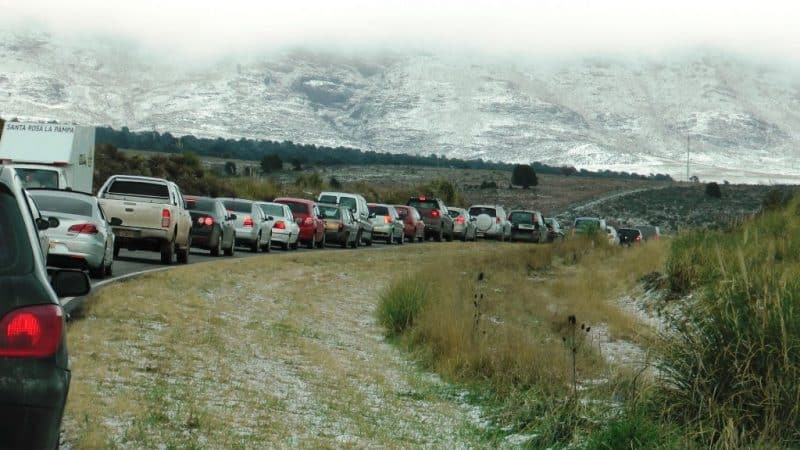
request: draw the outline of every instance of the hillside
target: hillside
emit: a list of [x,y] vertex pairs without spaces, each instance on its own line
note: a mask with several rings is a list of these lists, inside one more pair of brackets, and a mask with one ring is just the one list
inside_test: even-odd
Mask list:
[[791,156],[800,139],[800,92],[793,69],[765,65],[710,50],[658,56],[581,59],[559,61],[477,58],[412,53],[364,54],[357,57],[296,51],[264,56],[235,57],[215,64],[178,66],[155,59],[143,49],[109,40],[66,41],[47,34],[0,32],[0,93],[0,113],[5,117],[41,118],[144,130],[156,129],[179,135],[263,138],[317,144],[350,146],[367,150],[426,154],[437,153],[452,157],[571,165],[643,173],[669,173],[679,179],[685,177],[686,135],[691,135],[692,173],[706,179],[785,181],[800,179],[800,171]]

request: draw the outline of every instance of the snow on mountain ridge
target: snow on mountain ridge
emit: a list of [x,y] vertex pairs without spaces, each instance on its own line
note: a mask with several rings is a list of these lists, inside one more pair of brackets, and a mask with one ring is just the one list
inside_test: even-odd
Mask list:
[[695,173],[705,179],[800,180],[800,167],[795,163],[800,135],[800,85],[794,72],[738,60],[728,55],[705,51],[671,58],[587,59],[544,64],[533,61],[472,61],[461,57],[415,54],[357,58],[297,52],[201,67],[182,67],[156,62],[131,47],[100,41],[92,44],[63,42],[44,34],[22,35],[0,31],[0,112],[4,117],[31,116],[82,123],[164,131],[210,137],[246,137],[356,147],[368,150],[428,154],[522,162],[533,161],[645,173],[662,172],[685,178],[686,138],[689,134]]

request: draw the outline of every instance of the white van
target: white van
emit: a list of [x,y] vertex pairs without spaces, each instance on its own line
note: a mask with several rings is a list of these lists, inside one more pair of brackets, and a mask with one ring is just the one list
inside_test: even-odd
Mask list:
[[339,192],[321,192],[318,197],[318,203],[338,204],[350,208],[354,213],[354,217],[358,220],[360,237],[357,241],[358,245],[364,244],[368,246],[372,245],[372,231],[373,227],[370,218],[370,214],[366,200],[362,195],[358,194]]

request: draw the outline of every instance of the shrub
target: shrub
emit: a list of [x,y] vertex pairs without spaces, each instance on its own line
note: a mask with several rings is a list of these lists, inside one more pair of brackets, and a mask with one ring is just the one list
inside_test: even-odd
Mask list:
[[682,442],[675,431],[653,421],[643,412],[633,409],[625,411],[605,424],[599,431],[591,435],[584,450],[622,450],[645,449],[685,449],[689,443]]
[[538,186],[538,178],[532,166],[528,165],[514,165],[512,172],[511,184],[521,186],[525,189],[527,189],[531,186]]
[[388,290],[381,296],[377,311],[379,322],[387,329],[387,333],[391,336],[398,336],[413,325],[423,307],[427,303],[430,289],[427,283],[417,277],[408,276],[393,283]]
[[341,183],[335,176],[330,176],[328,185],[329,183],[330,188],[334,189],[338,189],[337,190],[342,188],[342,184]]
[[714,182],[709,182],[711,183],[706,184],[705,191],[706,196],[714,198],[721,198],[722,194],[719,186],[718,183]]

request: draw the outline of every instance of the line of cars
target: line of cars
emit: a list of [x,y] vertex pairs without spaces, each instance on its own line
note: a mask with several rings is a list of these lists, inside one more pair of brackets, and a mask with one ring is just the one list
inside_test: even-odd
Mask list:
[[628,246],[638,244],[650,240],[659,240],[661,233],[659,227],[650,225],[639,225],[616,228],[608,224],[605,219],[594,217],[579,217],[574,220],[573,234],[605,233],[610,244]]

